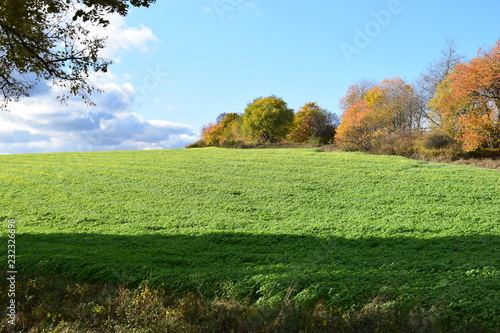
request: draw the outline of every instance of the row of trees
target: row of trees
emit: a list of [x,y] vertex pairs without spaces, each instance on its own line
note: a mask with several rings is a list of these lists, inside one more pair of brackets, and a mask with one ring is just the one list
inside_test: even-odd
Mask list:
[[416,138],[428,138],[427,148],[442,148],[447,145],[458,144],[463,151],[492,150],[500,148],[500,39],[494,47],[486,51],[480,50],[475,58],[469,61],[464,61],[464,57],[457,54],[454,41],[447,41],[447,48],[443,50],[441,59],[431,64],[412,86],[400,78],[386,79],[377,84],[365,81],[358,82],[350,87],[340,102],[343,113],[335,141],[345,150],[376,150],[385,145],[399,145],[406,140],[409,145],[415,145]]
[[196,145],[219,146],[233,146],[240,143],[260,142],[277,143],[285,140],[289,142],[308,142],[324,144],[333,142],[339,120],[337,116],[318,106],[316,102],[305,103],[295,114],[293,109],[288,108],[287,103],[282,99],[275,96],[259,97],[249,103],[242,114],[232,113],[224,113],[218,116],[215,124],[211,123],[202,128],[202,140]]
[[492,49],[479,51],[477,56],[469,61],[457,53],[454,41],[448,41],[440,59],[430,64],[414,83],[410,84],[398,77],[383,80],[378,83],[362,80],[349,87],[345,95],[339,102],[343,112],[340,123],[337,116],[320,107],[314,102],[305,104],[295,114],[282,99],[275,96],[257,98],[249,103],[242,114],[232,113],[220,115],[215,124],[209,124],[202,129],[202,144],[212,146],[233,146],[238,143],[259,142],[307,142],[321,144],[335,142],[344,150],[376,151],[388,153],[409,155],[420,149],[463,151],[495,151],[500,149],[500,39]]

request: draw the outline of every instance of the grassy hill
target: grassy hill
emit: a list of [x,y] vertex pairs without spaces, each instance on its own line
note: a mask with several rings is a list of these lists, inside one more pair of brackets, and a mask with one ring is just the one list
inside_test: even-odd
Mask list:
[[[146,279],[150,285],[180,292],[195,291],[205,297],[224,296],[272,305],[280,302],[287,296],[301,304],[315,304],[321,300],[331,309],[362,309],[378,298],[381,307],[390,307],[397,303],[410,308],[416,305],[439,314],[440,318],[459,328],[477,324],[492,329],[500,328],[500,171],[425,162],[390,156],[375,156],[358,153],[327,153],[309,149],[233,150],[207,149],[14,155],[0,156],[0,220],[16,219],[17,229],[17,271],[26,276],[57,274],[74,281],[136,286]],[[7,234],[1,231],[0,243],[6,250]]]

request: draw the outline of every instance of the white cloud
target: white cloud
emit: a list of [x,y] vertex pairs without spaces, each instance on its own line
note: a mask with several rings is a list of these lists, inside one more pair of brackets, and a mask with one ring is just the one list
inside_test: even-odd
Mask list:
[[142,52],[148,52],[151,47],[151,43],[155,43],[159,41],[151,29],[143,25],[136,27],[130,27],[128,26],[124,17],[117,14],[113,14],[109,16],[110,24],[105,29],[99,28],[89,27],[89,29],[94,35],[107,37],[106,46],[102,51],[100,56],[112,59],[115,63],[120,61],[120,51],[138,50]]
[[97,107],[88,107],[76,98],[70,99],[67,104],[62,104],[49,94],[30,98],[25,98],[16,103],[10,105],[11,112],[1,112],[0,117],[0,153],[21,153],[44,152],[117,150],[181,148],[197,139],[197,135],[192,127],[188,125],[160,120],[146,120],[140,115],[130,110],[132,104],[134,92],[130,84],[108,83],[108,88],[105,92],[92,96]]
[[[91,80],[96,87],[102,89],[104,93],[96,93],[91,96],[97,107],[88,106],[79,98],[70,98],[64,105],[57,100],[58,90],[53,85],[43,82],[36,87],[31,97],[9,104],[10,112],[0,112],[0,154],[15,153],[31,153],[52,152],[150,149],[181,148],[197,139],[197,135],[191,126],[162,120],[147,120],[133,111],[133,105],[144,86],[135,87],[129,82],[122,82],[110,72],[99,75],[92,75]],[[114,16],[106,33],[110,36],[104,56],[117,59],[122,50],[136,49],[147,51],[151,42],[158,41],[149,28],[142,26],[138,28],[128,27],[122,17]],[[146,82],[148,87],[160,80],[167,74],[153,69]]]

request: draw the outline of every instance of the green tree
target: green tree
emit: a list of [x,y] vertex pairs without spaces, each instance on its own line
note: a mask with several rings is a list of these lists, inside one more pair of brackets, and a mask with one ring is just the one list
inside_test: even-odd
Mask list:
[[332,142],[334,138],[335,132],[339,122],[338,118],[335,114],[331,113],[326,110],[319,107],[315,101],[310,103],[306,103],[294,116],[294,124],[292,133],[290,133],[289,137],[292,141],[301,142],[312,140],[323,144]]
[[288,108],[286,101],[273,95],[265,98],[256,98],[253,102],[249,103],[242,117],[243,119],[243,128],[246,133],[254,139],[257,139],[262,142],[268,142],[275,143],[285,138],[291,130],[293,124],[294,116],[293,110]]
[[99,52],[105,45],[105,39],[92,36],[87,28],[89,25],[105,27],[110,23],[105,16],[111,13],[127,14],[129,6],[147,7],[156,0],[0,0],[0,85],[2,102],[0,107],[5,108],[8,102],[29,95],[29,91],[41,80],[52,80],[53,84],[63,87],[64,92],[58,97],[63,100],[72,95],[80,96],[90,103],[89,94],[96,89],[88,81],[90,72],[106,72],[111,61],[100,58]]

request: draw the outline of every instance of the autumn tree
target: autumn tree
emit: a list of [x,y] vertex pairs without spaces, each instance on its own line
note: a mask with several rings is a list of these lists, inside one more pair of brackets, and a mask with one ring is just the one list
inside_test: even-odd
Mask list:
[[233,145],[238,142],[243,141],[245,139],[242,134],[242,119],[240,114],[234,113],[227,113],[223,120],[220,123],[223,127],[221,140],[219,140],[219,144],[223,146],[226,145]]
[[371,121],[372,115],[374,111],[372,106],[370,106],[368,102],[362,99],[355,102],[346,110],[342,113],[341,121],[336,133],[336,143],[346,151],[369,150],[372,146],[372,139],[373,133]]
[[5,108],[8,102],[29,95],[30,90],[41,80],[51,80],[53,84],[63,87],[66,91],[59,96],[62,100],[72,95],[80,96],[90,102],[88,95],[95,89],[88,80],[90,72],[106,72],[111,61],[100,58],[99,52],[105,45],[105,39],[91,35],[88,26],[106,27],[109,23],[106,16],[111,13],[126,15],[130,6],[147,7],[156,0],[1,0],[0,5],[0,86],[2,102],[0,107]]
[[359,101],[364,100],[366,94],[372,87],[376,85],[376,83],[365,79],[359,81],[348,87],[346,94],[339,102],[340,104],[340,108],[344,111],[348,110],[352,106]]
[[345,150],[353,151],[360,150],[369,150],[371,141],[370,126],[368,123],[368,119],[371,108],[365,100],[367,94],[376,84],[367,80],[360,80],[348,87],[346,94],[339,101],[340,107],[343,111],[339,125],[336,131],[336,143],[340,145]]
[[293,130],[289,135],[289,139],[296,142],[305,142],[311,140],[315,142],[324,144],[332,142],[334,138],[336,128],[339,122],[338,118],[335,114],[331,113],[326,110],[319,107],[315,101],[310,103],[306,103],[294,116]]
[[[401,79],[397,77],[393,79],[385,79],[378,84],[373,86],[367,91],[360,94],[359,89],[349,88],[345,97],[341,98],[341,105],[348,107],[344,112],[342,116],[341,123],[337,131],[337,142],[347,150],[368,150],[372,148],[376,142],[376,139],[383,137],[397,134],[403,136],[411,132],[420,130],[419,111],[415,94],[413,88]],[[355,102],[346,103],[347,99]],[[359,96],[357,99],[351,96]]]
[[494,47],[486,51],[480,49],[476,57],[467,63],[458,64],[441,85],[431,103],[442,118],[444,126],[458,141],[462,142],[464,150],[470,151],[482,148],[500,148],[500,39]]
[[219,141],[222,133],[220,126],[217,126],[220,124],[215,124],[211,122],[201,127],[201,142],[202,142],[207,146],[217,146],[219,145]]
[[465,110],[468,108],[467,103],[466,96],[457,97],[452,91],[450,76],[447,76],[438,86],[433,98],[428,103],[429,108],[436,114],[435,118],[439,120],[439,126],[436,126],[437,129],[445,132],[455,138],[458,136],[460,128],[459,121],[459,116],[457,116],[457,110]]
[[409,84],[406,84],[401,78],[397,77],[392,79],[385,79],[378,85],[372,88],[368,93],[366,99],[377,111],[378,122],[390,133],[412,132],[420,129],[420,111],[418,107],[418,102],[414,90]]
[[268,142],[275,143],[285,138],[290,131],[293,125],[294,113],[292,109],[288,108],[287,103],[280,98],[273,96],[262,98],[262,97],[254,99],[253,102],[249,103],[242,116],[243,129],[249,136],[262,142]]
[[223,113],[217,117],[217,123],[215,124],[210,123],[202,128],[202,134],[201,132],[202,141],[208,146],[221,146],[225,144],[234,144],[240,137],[241,117],[236,113]]

